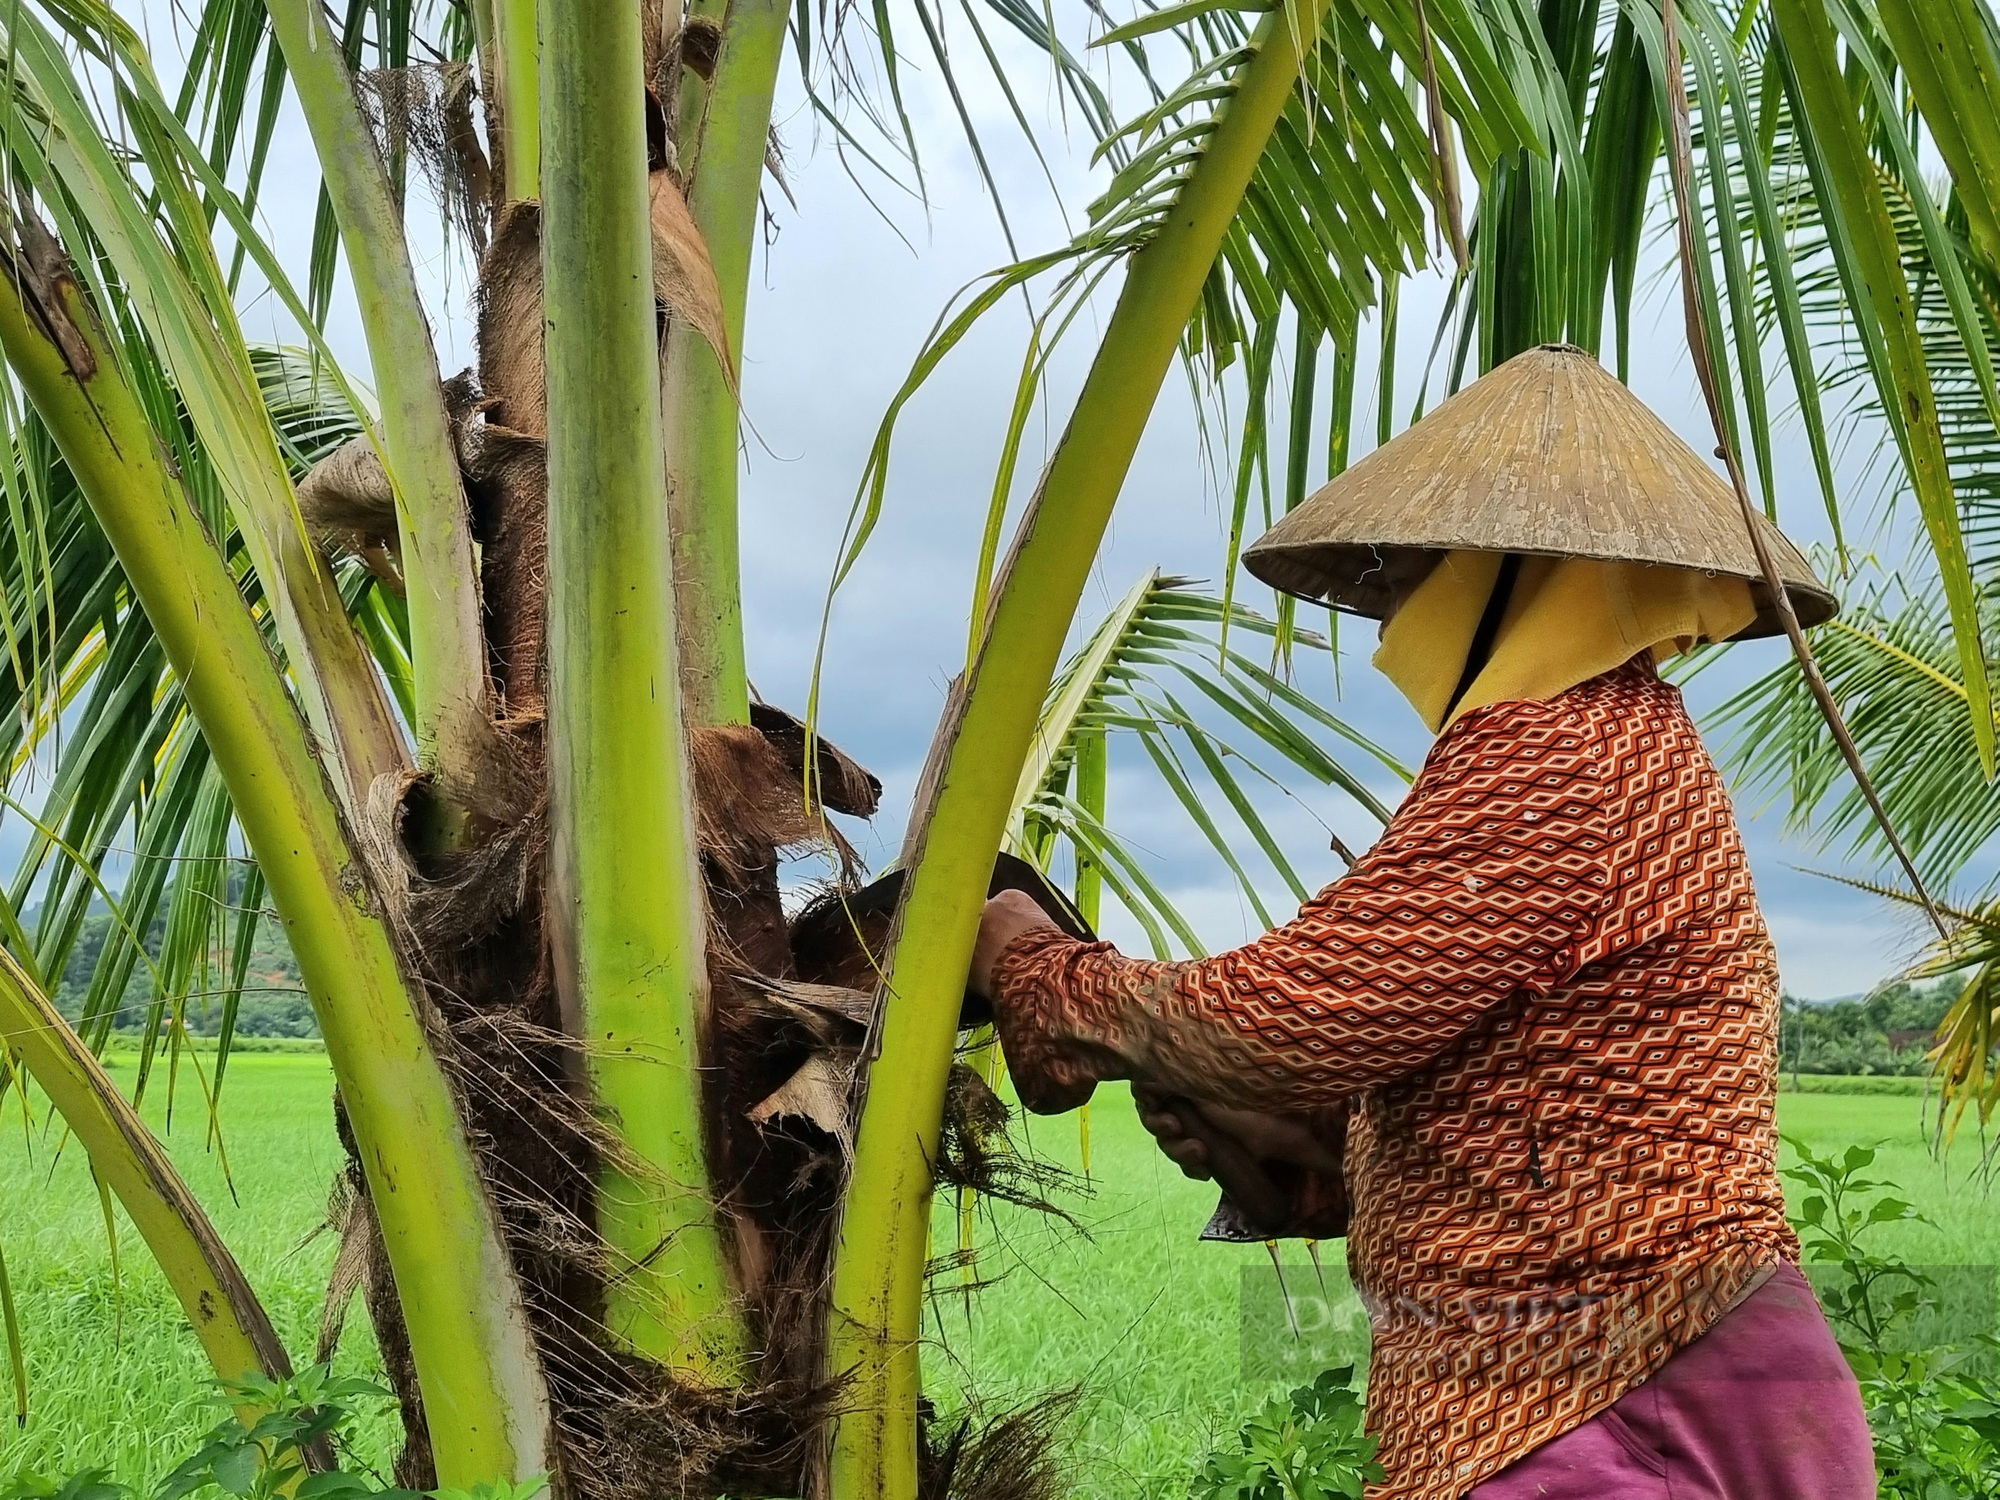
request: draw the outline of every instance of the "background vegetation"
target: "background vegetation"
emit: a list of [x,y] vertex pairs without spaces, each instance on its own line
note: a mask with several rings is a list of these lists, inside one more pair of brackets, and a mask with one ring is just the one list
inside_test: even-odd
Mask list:
[[[238,1038],[318,1038],[320,1033],[293,954],[280,924],[264,920],[255,926],[243,982],[239,987],[222,980],[229,973],[231,954],[212,948],[206,971],[216,983],[192,986],[183,996],[182,1022],[190,1035],[215,1038],[224,1024],[226,999],[236,997],[231,1031]],[[84,915],[74,946],[51,996],[66,1020],[81,1022],[104,945],[119,931],[119,921],[102,901],[93,903]],[[112,1013],[111,1031],[131,1037],[155,1023],[150,1010],[159,988],[157,970],[137,963]],[[165,912],[156,914],[141,943],[144,953],[157,965],[168,930]],[[41,911],[33,907],[25,914],[29,924],[38,923]]]
[[1790,995],[1784,996],[1779,1048],[1781,1070],[1784,1074],[1925,1076],[1932,1070],[1928,1060],[1937,1029],[1960,994],[1961,984],[1950,979],[1923,982],[1895,980],[1864,996],[1825,1002],[1802,1001]]
[[[242,1020],[267,882],[339,1073],[348,1174],[343,1240],[369,1266],[385,1368],[415,1421],[401,1471],[413,1486],[550,1476],[583,1500],[668,1490],[912,1498],[930,1454],[919,1337],[952,1316],[926,1256],[945,1138],[966,961],[997,845],[1070,857],[1079,906],[1118,899],[1165,949],[1199,944],[1105,820],[1107,738],[1135,739],[1264,917],[1253,844],[1294,898],[1305,893],[1236,776],[1250,739],[1379,816],[1376,794],[1322,747],[1366,764],[1372,751],[1281,675],[1303,638],[1289,602],[1257,623],[1230,603],[1243,538],[1349,459],[1361,341],[1393,348],[1404,278],[1446,264],[1451,293],[1414,390],[1381,361],[1378,436],[1530,345],[1570,339],[1628,367],[1640,247],[1669,216],[1679,220],[1692,360],[1746,510],[1779,502],[1772,387],[1786,370],[1822,501],[1838,516],[1817,334],[1880,405],[1928,550],[1927,711],[1957,737],[1950,778],[1888,788],[1924,858],[1975,851],[1937,812],[1996,762],[1981,590],[1957,483],[1999,405],[1980,279],[2000,230],[2000,143],[1987,116],[2000,37],[1981,2],[1463,0],[1138,5],[1132,19],[1030,6],[445,4],[205,0],[171,100],[140,29],[99,0],[40,0],[7,11],[0,108],[12,181],[0,318],[10,371],[0,579],[10,646],[0,736],[14,768],[49,761],[33,837],[0,911],[11,1044],[83,1138],[227,1374],[278,1372],[315,1332],[284,1311],[282,1342],[166,1161],[88,1054],[143,1012],[135,1093],[223,1158],[210,1108],[226,1052],[183,1045],[228,968],[221,1032]],[[936,324],[863,465],[836,588],[879,525],[906,400],[996,308],[1030,315],[1000,460],[966,492],[986,502],[963,640],[903,848],[901,896],[839,998],[808,992],[776,871],[782,852],[832,842],[812,797],[873,808],[881,789],[750,696],[743,641],[736,392],[778,70],[793,51],[815,114],[872,163],[863,134],[923,192],[901,67],[920,34],[985,172],[953,59],[981,59],[1018,120],[1017,80],[983,29],[1005,21],[1095,152],[1101,195],[1057,236],[974,286]],[[1181,367],[1230,466],[1219,602],[1145,577],[1058,681],[1077,606],[1163,382]],[[477,385],[440,379],[405,226],[412,158],[433,178],[438,214],[481,253]],[[275,120],[296,107],[325,180],[304,294],[293,294],[252,216]],[[344,259],[364,328],[372,395],[344,384],[330,357],[251,348],[242,318],[267,289],[309,339]],[[1841,793],[1783,681],[1749,709],[1773,779]],[[1064,337],[1091,343],[1088,371],[1038,477],[1022,446]],[[110,871],[127,920],[99,925],[77,1040],[40,993],[61,989]],[[1026,1226],[999,1214],[979,1262],[1063,1296]],[[965,1356],[930,1365],[932,1395],[962,1394],[1006,1340],[968,1300]],[[1903,747],[1914,717],[1890,685],[1865,745]],[[1972,994],[1958,1056],[1986,1068],[1994,1010]],[[797,1080],[819,1081],[817,1112],[758,1113]],[[1062,1374],[1129,1396],[1111,1353]],[[1143,1169],[1114,1150],[1092,1173],[1122,1195]],[[256,893],[230,900],[226,855],[257,857]],[[1190,1342],[1188,1306],[1160,1325],[1204,1364],[1227,1344]],[[1144,1431],[1086,1461],[1150,1462]],[[296,1166],[255,1192],[289,1201],[310,1181]],[[1172,1295],[1179,1264],[1144,1268],[1154,1299]],[[812,1393],[839,1376],[823,1446]],[[1031,1348],[1078,1356],[1050,1326]],[[1116,1307],[1089,1285],[1064,1306]]]

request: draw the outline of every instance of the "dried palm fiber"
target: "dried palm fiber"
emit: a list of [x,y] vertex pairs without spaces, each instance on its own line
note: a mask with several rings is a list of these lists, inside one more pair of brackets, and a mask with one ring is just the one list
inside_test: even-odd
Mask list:
[[812,751],[812,796],[831,811],[867,818],[878,810],[882,789],[881,781],[817,734],[809,736],[805,723],[783,710],[758,701],[750,706],[750,722],[783,754],[789,767],[803,778],[806,774],[808,745]]
[[[499,691],[501,728],[520,734],[539,725],[546,710],[541,676],[546,628],[546,456],[544,439],[505,424],[501,411],[522,409],[526,403],[490,393],[487,380],[466,371],[445,383],[444,391],[463,476],[474,538],[481,548],[481,596],[493,682]],[[481,350],[485,365],[505,389],[532,390],[507,364],[504,351]],[[533,374],[540,377],[539,344]],[[510,215],[502,224],[518,222],[520,215]]]
[[[481,264],[478,295],[478,332],[483,392],[497,403],[492,419],[532,437],[546,436],[546,402],[542,315],[539,204],[515,202],[502,211]],[[716,352],[733,391],[737,364],[729,344],[719,285],[706,242],[693,219],[683,187],[671,172],[661,167],[648,174],[654,292],[661,315],[683,319],[696,329]]]
[[398,595],[405,593],[400,558],[400,535],[393,488],[374,441],[365,433],[351,438],[319,459],[299,482],[297,492],[299,510],[315,548],[331,560],[341,555],[355,555]]
[[[546,640],[546,381],[543,327],[539,203],[514,201],[501,208],[480,266],[477,309],[480,364],[476,390],[461,380],[447,392],[459,436],[475,538],[482,547],[482,591],[490,649],[505,722],[522,728],[540,722],[547,704],[543,669]],[[659,319],[683,319],[716,349],[732,392],[736,377],[716,276],[705,244],[674,175],[661,168],[649,176],[654,285]]]
[[[373,861],[393,868],[377,882],[408,935],[426,988],[434,1042],[457,1090],[524,1292],[555,1408],[554,1491],[573,1500],[797,1496],[813,1432],[837,1393],[821,1375],[820,1328],[844,1156],[841,1144],[804,1120],[762,1126],[747,1113],[829,1040],[853,1047],[864,1026],[866,997],[842,998],[857,1017],[816,1005],[769,1003],[725,967],[789,971],[790,946],[776,873],[779,849],[824,848],[838,860],[842,847],[806,793],[808,763],[824,798],[866,810],[880,799],[879,781],[782,710],[760,704],[755,726],[696,731],[687,752],[695,769],[715,1020],[703,1078],[711,1096],[713,1187],[745,1253],[737,1285],[764,1355],[746,1387],[722,1393],[685,1389],[658,1368],[620,1353],[600,1324],[603,1286],[619,1267],[595,1231],[591,1193],[604,1161],[638,1172],[580,1084],[582,1042],[562,1030],[542,932],[546,813],[537,802],[470,851],[414,855],[402,846],[402,821],[422,783],[384,779],[370,805],[366,842]],[[344,1268],[329,1289],[329,1304],[345,1307],[361,1259],[360,1283],[412,1436],[396,1471],[414,1489],[434,1485],[416,1388],[391,1282],[374,1271],[365,1215],[345,1211]],[[468,380],[452,391],[462,448],[476,454],[541,445],[478,420],[483,399]]]
[[925,1405],[919,1430],[918,1500],[1055,1500],[1074,1492],[1073,1475],[1062,1451],[1062,1432],[1081,1401],[1081,1392],[1075,1389],[1050,1393],[1011,1410],[988,1411],[977,1408],[943,1419]]
[[855,856],[818,807],[807,804],[805,778],[784,752],[752,724],[695,728],[689,735],[689,758],[696,784],[696,826],[701,851],[734,877],[769,865],[776,856],[826,850],[850,866]]
[[719,282],[707,246],[688,206],[684,190],[673,173],[663,167],[650,174],[649,193],[652,234],[654,291],[657,301],[666,312],[691,324],[714,350],[731,394],[737,394],[737,368],[722,307]]
[[[781,709],[758,704],[753,725],[696,730],[689,742],[710,927],[711,1026],[704,1046],[713,1187],[737,1248],[736,1286],[762,1352],[752,1381],[726,1392],[691,1389],[613,1346],[600,1323],[603,1285],[619,1268],[594,1229],[592,1188],[605,1161],[640,1172],[579,1085],[582,1042],[561,1030],[542,934],[545,815],[538,803],[471,852],[417,857],[401,847],[402,820],[421,783],[384,777],[369,808],[370,859],[394,870],[378,882],[412,939],[436,1046],[458,1093],[522,1286],[554,1403],[554,1491],[573,1500],[700,1500],[799,1495],[819,1428],[841,1391],[822,1376],[825,1296],[852,1125],[849,1081],[872,1014],[872,995],[799,982],[776,870],[781,850],[844,850],[820,806],[866,813],[880,801],[880,781]],[[412,1489],[436,1484],[400,1311],[352,1165],[330,1215],[345,1231],[322,1328],[330,1344],[354,1291],[363,1294],[410,1435],[395,1472]],[[956,1069],[947,1102],[938,1174],[1013,1202],[1045,1207],[1061,1176],[1008,1149],[1004,1107],[970,1070]],[[1032,1500],[1043,1475],[1061,1472],[1049,1445],[1052,1424],[1010,1415],[940,1430],[936,1476],[953,1500]],[[477,393],[460,381],[453,409],[476,419]]]
[[[1730,485],[1589,353],[1570,345],[1543,345],[1507,361],[1321,488],[1244,552],[1244,565],[1255,577],[1284,592],[1376,619],[1387,611],[1396,554],[1464,549],[1686,567],[1748,581],[1758,613],[1736,639],[1778,634],[1782,628]],[[1760,516],[1759,520],[1801,624],[1820,624],[1837,613],[1837,601],[1796,548]]]
[[447,61],[357,72],[355,90],[381,157],[387,165],[414,156],[447,222],[467,237],[476,255],[486,248],[491,180],[490,167],[473,124],[471,104],[478,88],[469,63]]

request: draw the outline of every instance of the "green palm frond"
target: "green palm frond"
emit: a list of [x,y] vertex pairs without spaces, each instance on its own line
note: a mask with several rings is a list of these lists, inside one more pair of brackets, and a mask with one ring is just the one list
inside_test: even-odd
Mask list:
[[[1944,886],[1961,874],[2000,829],[2000,783],[1989,782],[1981,767],[1950,622],[1930,597],[1894,588],[1851,606],[1846,617],[1815,632],[1815,652],[1889,814],[1926,878]],[[1726,702],[1716,717],[1731,732],[1725,756],[1747,788],[1784,799],[1791,823],[1826,844],[1843,844],[1884,860],[1890,853],[1794,663],[1789,660]]]
[[[1920,20],[1898,5],[1878,11],[1837,0],[1823,5],[1788,2],[1771,9],[1772,24],[1750,15],[1739,70],[1756,118],[1713,142],[1717,191],[1707,227],[1712,243],[1745,238],[1766,194],[1784,231],[1782,240],[1761,234],[1752,287],[1758,332],[1779,326],[1792,353],[1793,387],[1838,536],[1839,504],[1832,493],[1823,398],[1831,392],[1878,413],[1899,480],[1923,522],[1942,596],[1949,607],[1969,716],[1984,765],[1992,765],[1993,737],[1976,596],[1983,563],[1968,554],[1972,503],[1992,487],[1987,467],[2000,395],[1995,372],[1990,268],[1967,237],[1965,209],[1951,180],[1939,188],[1923,175],[1929,149],[1957,129],[1950,118],[1930,119],[1886,25],[1922,30],[1945,25],[1957,6],[1928,7]],[[1948,161],[1969,182],[1980,168],[1979,151],[1955,139]],[[1797,329],[1809,333],[1816,348],[1802,351]],[[1944,96],[1926,87],[1932,107]]]
[[[135,30],[97,0],[69,0],[44,19],[24,8],[7,13],[4,29],[11,62],[0,106],[19,179],[54,219],[63,246],[98,306],[118,312],[122,374],[152,404],[159,431],[180,433],[183,412],[202,452],[197,471],[214,482],[191,487],[198,505],[219,493],[260,581],[306,721],[330,753],[336,787],[351,817],[374,776],[403,767],[409,757],[382,682],[334,595],[299,512],[292,472],[263,400],[259,375],[220,266],[197,181],[207,179],[223,212],[302,327],[310,323],[269,246],[257,238],[235,199],[217,185],[160,90],[144,45]],[[110,97],[84,69],[66,45],[111,74]],[[338,364],[321,351],[329,378],[343,380]],[[221,516],[205,509],[211,532],[222,535]],[[150,192],[135,179],[143,168]]]
[[[1044,708],[1033,750],[1016,791],[1012,847],[1047,869],[1067,846],[1081,897],[1100,882],[1143,928],[1159,956],[1204,951],[1191,924],[1149,875],[1145,856],[1106,819],[1104,761],[1113,742],[1131,743],[1236,881],[1250,907],[1267,927],[1283,919],[1268,899],[1274,877],[1294,906],[1312,893],[1291,862],[1261,805],[1280,798],[1289,817],[1313,816],[1286,787],[1285,778],[1300,776],[1338,790],[1383,823],[1391,811],[1349,762],[1359,757],[1403,784],[1411,775],[1394,757],[1232,643],[1246,638],[1272,644],[1280,637],[1277,622],[1193,589],[1187,581],[1150,572],[1114,607],[1056,679]],[[1323,639],[1298,631],[1299,644],[1324,650]]]
[[[191,9],[192,28],[186,44],[185,67],[172,107],[196,141],[212,174],[254,215],[259,203],[276,125],[285,105],[290,79],[263,0],[206,0]],[[385,80],[383,94],[397,101],[428,98],[410,75],[412,69],[463,69],[475,53],[470,6],[443,0],[344,0],[323,10],[331,41],[341,48],[350,70]],[[316,325],[323,325],[333,294],[337,233],[330,201],[324,188],[318,194],[308,261],[308,302]],[[382,145],[400,199],[407,193],[414,154],[406,143],[412,133],[410,120],[385,118]],[[248,252],[240,243],[233,253],[229,281],[235,287]],[[448,201],[442,223],[448,237],[459,220]],[[450,170],[444,162],[423,162],[426,175],[439,176]],[[217,189],[207,193],[211,216],[221,207]],[[449,200],[458,189],[455,183],[443,195]]]
[[[1920,93],[1886,61],[1900,55],[1878,36],[1869,68],[1856,67],[1857,91],[1876,119],[1866,169],[1886,211],[1909,296],[1965,554],[1957,570],[1981,586],[1980,617],[1991,631],[1991,577],[2000,549],[2000,428],[1995,422],[1993,351],[2000,346],[2000,273],[1960,186],[1979,191],[1980,159],[1960,153],[1958,178],[1937,182],[1920,172],[1907,126]],[[1846,705],[1872,775],[1928,877],[1946,881],[1968,869],[2000,822],[2000,800],[1981,768],[1975,707],[1965,689],[1963,655],[1983,632],[1954,627],[1927,588],[1892,582],[1816,638],[1834,690]],[[1809,167],[1811,153],[1786,90],[1773,88],[1762,134],[1763,154],[1737,164],[1767,172],[1789,232],[1789,259],[1759,267],[1767,319],[1795,302],[1821,350],[1822,389],[1853,407],[1882,413],[1885,452],[1907,445],[1897,426],[1901,403],[1883,394],[1879,354],[1853,306],[1850,232]],[[1839,765],[1837,750],[1813,717],[1797,672],[1788,666],[1745,691],[1725,711],[1737,726],[1737,759],[1758,787],[1787,796],[1795,823],[1812,824],[1819,837],[1880,858],[1887,850]],[[1851,42],[1868,16],[1844,5],[1830,12]],[[1948,547],[1915,573],[1953,568]],[[1790,273],[1790,292],[1774,279],[1781,265]]]
[[[1650,211],[1664,203],[1665,44],[1658,7],[1627,3],[1607,12],[1590,0],[1541,7],[1549,74],[1563,92],[1546,107],[1544,150],[1503,159],[1483,186],[1473,225],[1472,285],[1459,321],[1446,389],[1538,342],[1569,341],[1601,354],[1622,378],[1629,378],[1636,269]],[[1786,223],[1766,165],[1764,56],[1768,26],[1758,9],[1681,0],[1678,11],[1694,135],[1694,179],[1704,250],[1693,266],[1699,309],[1719,371],[1723,422],[1772,512],[1777,494],[1766,334],[1774,323],[1827,505],[1839,520],[1826,427],[1819,415],[1814,346],[1790,281]]]
[[[16,414],[7,434],[12,460],[2,468],[14,524],[0,525],[0,608],[6,619],[8,652],[0,662],[0,742],[6,770],[0,789],[30,833],[5,893],[11,952],[45,985],[66,971],[93,910],[112,916],[75,1022],[95,1049],[141,1017],[140,1088],[164,1044],[172,1061],[191,1005],[218,1017],[224,1044],[211,1089],[219,1087],[262,913],[262,883],[242,851],[228,797],[186,710],[183,692],[84,499],[37,418]],[[294,476],[360,431],[359,419],[320,361],[302,350],[261,348],[250,351],[261,400]],[[169,434],[192,490],[211,494],[207,512],[275,651],[275,631],[240,535],[232,529],[198,436],[162,386],[157,430]],[[372,574],[350,565],[343,590],[358,617],[378,612],[388,671],[404,647],[397,612],[382,610]]]
[[[1932,184],[1904,180],[1888,164],[1874,166],[1897,237],[1902,265],[1910,285],[1952,483],[1960,505],[1975,577],[1988,577],[2000,555],[2000,434],[1985,387],[1993,349],[2000,348],[2000,267],[1967,234],[1964,210],[1954,190],[1939,198]],[[1792,241],[1801,311],[1825,351],[1823,387],[1863,407],[1876,400],[1867,357],[1853,331],[1827,228],[1809,182],[1801,177],[1782,184],[1782,211],[1794,230]],[[1951,253],[1971,296],[1980,337],[1968,344],[1936,269],[1936,246],[1927,234],[1920,206],[1926,204],[1942,225]]]

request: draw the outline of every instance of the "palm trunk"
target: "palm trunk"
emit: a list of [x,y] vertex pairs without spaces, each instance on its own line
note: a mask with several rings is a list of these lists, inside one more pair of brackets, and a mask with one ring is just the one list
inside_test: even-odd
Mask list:
[[920,1336],[934,1159],[963,986],[995,850],[1002,841],[1016,785],[1063,643],[1118,494],[1186,325],[1321,23],[1317,0],[1284,4],[1260,23],[1212,137],[1154,238],[1135,255],[1098,354],[994,591],[985,641],[948,707],[920,787],[902,862],[910,872],[882,1003],[881,1045],[869,1075],[832,1287],[829,1369],[851,1384],[835,1431],[829,1476],[837,1500],[911,1500],[916,1495]]

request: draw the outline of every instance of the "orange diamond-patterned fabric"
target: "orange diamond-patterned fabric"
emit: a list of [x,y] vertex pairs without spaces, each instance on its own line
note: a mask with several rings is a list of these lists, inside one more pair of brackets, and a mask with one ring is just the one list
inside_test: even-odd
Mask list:
[[1015,940],[997,965],[997,1010],[1011,1075],[1031,1108],[1070,1108],[1097,1078],[1136,1077],[1219,1103],[1273,1111],[1350,1107],[1345,1164],[1353,1212],[1348,1262],[1374,1323],[1367,1415],[1389,1477],[1370,1500],[1453,1500],[1518,1457],[1599,1413],[1710,1325],[1764,1265],[1799,1257],[1775,1171],[1776,967],[1727,793],[1675,690],[1639,660],[1546,701],[1501,703],[1467,714],[1438,740],[1382,840],[1285,926],[1232,953],[1181,964],[1144,963],[1040,928]]

